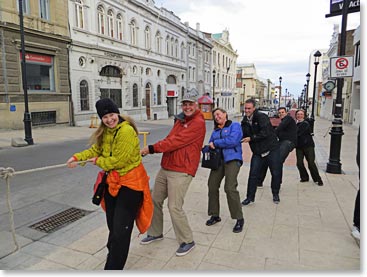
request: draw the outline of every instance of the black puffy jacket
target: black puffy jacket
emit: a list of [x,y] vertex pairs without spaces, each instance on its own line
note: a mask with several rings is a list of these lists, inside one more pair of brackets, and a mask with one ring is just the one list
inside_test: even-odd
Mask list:
[[311,134],[310,123],[305,120],[301,122],[298,122],[297,125],[297,143],[296,148],[300,148],[313,147],[315,146],[314,141]]
[[241,125],[243,133],[243,137],[250,137],[251,139],[249,143],[253,154],[259,155],[265,153],[274,149],[278,146],[278,139],[274,129],[271,124],[270,120],[268,116],[260,112],[256,109],[253,114],[252,125],[249,123],[248,119],[245,115],[241,121]]

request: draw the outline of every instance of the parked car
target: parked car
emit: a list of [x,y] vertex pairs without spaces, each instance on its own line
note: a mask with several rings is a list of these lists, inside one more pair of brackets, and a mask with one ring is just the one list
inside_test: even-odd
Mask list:
[[261,107],[257,110],[260,112],[265,114],[270,117],[270,108],[266,107]]

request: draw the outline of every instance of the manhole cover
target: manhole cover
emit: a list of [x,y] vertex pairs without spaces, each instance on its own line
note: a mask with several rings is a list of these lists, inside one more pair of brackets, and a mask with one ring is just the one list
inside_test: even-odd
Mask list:
[[50,233],[55,231],[71,223],[76,221],[92,212],[74,208],[70,208],[66,210],[52,216],[41,221],[30,226],[29,227],[42,232],[46,233]]

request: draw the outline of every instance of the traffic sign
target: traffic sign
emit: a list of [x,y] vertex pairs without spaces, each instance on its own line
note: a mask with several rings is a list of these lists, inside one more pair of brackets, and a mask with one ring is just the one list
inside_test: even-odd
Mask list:
[[330,77],[333,78],[353,77],[353,56],[342,56],[340,57],[331,57],[330,60]]

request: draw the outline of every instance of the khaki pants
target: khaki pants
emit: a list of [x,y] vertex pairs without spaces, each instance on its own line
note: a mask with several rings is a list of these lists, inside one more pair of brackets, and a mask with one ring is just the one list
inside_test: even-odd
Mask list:
[[156,177],[152,195],[154,206],[154,211],[151,225],[148,231],[148,235],[157,236],[163,234],[163,205],[164,201],[168,196],[168,207],[175,234],[179,244],[184,243],[189,243],[193,241],[193,235],[185,213],[182,208],[184,203],[184,199],[193,177],[186,173],[171,171],[161,168]]

